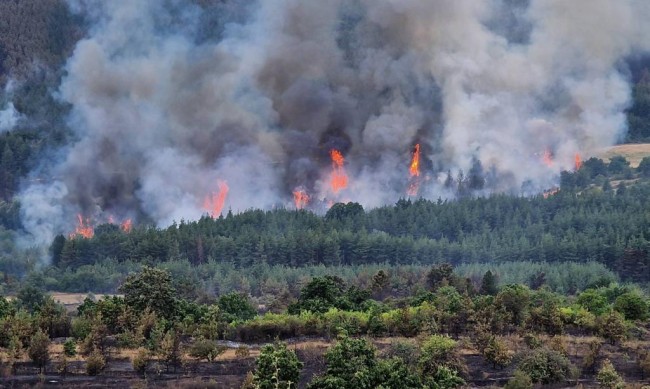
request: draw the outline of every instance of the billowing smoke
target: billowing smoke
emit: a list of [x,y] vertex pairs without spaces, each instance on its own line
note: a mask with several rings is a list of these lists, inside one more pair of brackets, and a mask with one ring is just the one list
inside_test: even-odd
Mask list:
[[14,85],[12,82],[8,82],[3,90],[0,94],[0,133],[12,130],[18,123],[21,118],[20,113],[16,109],[11,99],[13,92]]
[[[73,224],[77,213],[100,220],[108,215],[164,225],[205,215],[202,203],[224,181],[230,187],[225,209],[239,210],[292,205],[292,191],[299,187],[308,192],[313,205],[348,199],[370,207],[390,203],[407,194],[409,165],[415,144],[422,145],[419,197],[451,196],[444,183],[448,170],[455,176],[479,165],[486,179],[483,191],[521,193],[523,183],[539,190],[554,184],[561,169],[571,169],[575,155],[614,144],[625,131],[624,109],[629,105],[630,88],[622,61],[628,56],[648,50],[650,3],[644,0],[433,0],[339,0],[317,1],[287,0],[242,1],[76,0],[70,6],[92,22],[87,37],[79,41],[68,63],[58,97],[73,105],[69,121],[77,140],[49,170],[53,182],[26,187],[21,198],[25,227],[44,241]],[[329,151],[336,148],[344,155],[349,187],[335,194],[328,184],[332,167]]]

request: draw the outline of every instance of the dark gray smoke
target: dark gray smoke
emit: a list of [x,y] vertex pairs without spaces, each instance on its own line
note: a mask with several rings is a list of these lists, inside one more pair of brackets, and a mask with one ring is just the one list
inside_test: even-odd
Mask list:
[[[71,229],[77,212],[98,220],[109,216],[149,220],[163,226],[182,219],[196,219],[206,211],[201,207],[205,196],[217,190],[220,179],[231,187],[225,209],[269,208],[292,204],[292,189],[303,186],[315,201],[353,200],[370,207],[390,203],[407,194],[409,161],[416,142],[422,145],[422,172],[419,195],[430,198],[451,195],[443,185],[447,171],[466,172],[478,161],[489,175],[485,190],[519,192],[524,181],[539,189],[553,185],[560,170],[572,168],[576,152],[585,153],[613,144],[625,131],[624,109],[629,105],[630,86],[618,66],[624,57],[648,50],[650,4],[644,0],[435,0],[327,0],[204,1],[156,0],[73,0],[70,5],[93,23],[88,36],[79,42],[67,66],[59,97],[73,105],[70,123],[78,139],[50,170],[54,182],[26,187],[21,197],[24,225],[40,242],[48,242],[54,234]],[[335,194],[329,189],[330,151],[333,147],[345,154],[350,184],[346,190]],[[542,162],[544,151],[551,154],[554,162],[547,166]]]

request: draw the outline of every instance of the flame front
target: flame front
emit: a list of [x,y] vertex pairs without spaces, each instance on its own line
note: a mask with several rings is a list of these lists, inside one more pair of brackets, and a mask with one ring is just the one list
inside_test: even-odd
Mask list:
[[576,153],[574,159],[575,169],[576,171],[580,169],[582,165],[582,162],[581,157],[579,153]]
[[410,181],[407,191],[407,195],[412,196],[416,196],[419,190],[420,182],[419,178],[420,174],[420,145],[416,143],[413,153],[409,169]]
[[335,149],[330,150],[330,155],[332,162],[332,170],[330,178],[330,185],[332,192],[336,194],[340,191],[346,188],[348,184],[348,177],[346,171],[345,173],[344,164],[345,160],[341,152]]
[[310,200],[310,197],[304,189],[300,188],[296,188],[293,192],[294,201],[296,209],[301,210],[299,209],[304,209],[308,204]]
[[218,181],[219,191],[210,195],[205,198],[203,206],[205,210],[209,213],[211,217],[216,218],[220,215],[223,209],[225,202],[229,189],[228,184],[224,181]]
[[80,213],[77,216],[78,223],[73,234],[71,234],[71,237],[76,236],[80,236],[84,238],[89,239],[94,236],[94,227],[90,224],[89,219],[84,219]]

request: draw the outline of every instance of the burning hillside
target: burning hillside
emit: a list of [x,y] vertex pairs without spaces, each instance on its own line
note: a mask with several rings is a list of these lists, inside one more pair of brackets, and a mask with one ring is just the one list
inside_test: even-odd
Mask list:
[[108,214],[128,215],[134,224],[143,221],[161,226],[207,214],[216,218],[226,209],[290,207],[316,209],[323,203],[352,200],[369,207],[392,203],[402,197],[448,198],[456,195],[445,182],[460,182],[463,176],[481,174],[479,192],[521,193],[523,184],[539,192],[557,183],[559,172],[580,167],[579,155],[613,144],[626,129],[624,114],[631,93],[621,58],[648,51],[647,24],[650,8],[638,1],[404,1],[376,0],[309,2],[295,0],[192,2],[70,0],[69,5],[91,27],[65,64],[65,75],[56,96],[70,105],[69,121],[76,140],[36,170],[57,179],[25,185],[21,195],[23,224],[38,242],[49,242],[56,233],[88,228],[86,220],[99,219]]

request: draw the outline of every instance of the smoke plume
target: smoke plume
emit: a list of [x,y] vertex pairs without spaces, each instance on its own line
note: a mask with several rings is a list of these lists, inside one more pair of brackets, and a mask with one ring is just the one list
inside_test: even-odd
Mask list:
[[[76,0],[69,5],[91,23],[87,37],[79,41],[66,66],[66,73],[57,95],[72,106],[69,123],[77,139],[50,169],[51,183],[27,186],[21,198],[25,228],[43,242],[74,224],[77,213],[99,221],[109,215],[164,226],[176,221],[195,219],[206,213],[202,202],[224,181],[230,186],[225,209],[292,207],[294,188],[308,192],[314,209],[333,201],[356,201],[368,207],[391,203],[406,195],[409,185],[409,166],[415,145],[421,145],[419,196],[432,198],[452,196],[443,185],[447,172],[466,174],[478,162],[486,174],[485,192],[521,193],[523,183],[541,190],[554,184],[561,169],[572,169],[575,155],[614,144],[625,133],[625,108],[629,105],[630,89],[623,64],[625,57],[648,50],[650,4],[643,0],[433,0],[340,0],[318,1],[284,0],[242,1]],[[349,181],[345,190],[335,193],[328,187],[331,148],[342,152]],[[552,157],[551,163],[544,163],[545,152]]]

